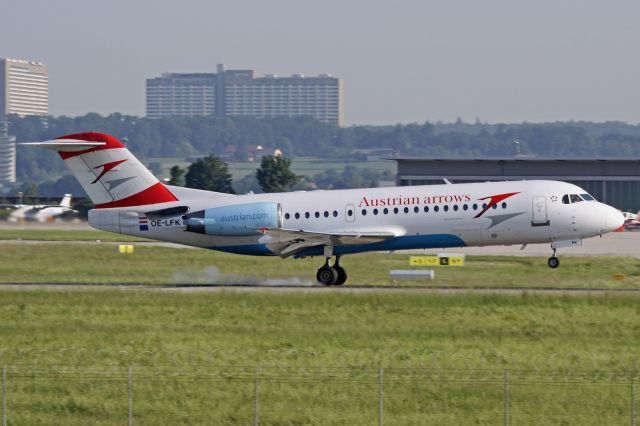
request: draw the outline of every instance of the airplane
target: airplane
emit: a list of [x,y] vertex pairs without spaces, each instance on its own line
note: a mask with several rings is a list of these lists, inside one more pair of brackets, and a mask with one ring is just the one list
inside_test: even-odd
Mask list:
[[52,220],[56,217],[68,212],[78,212],[71,208],[71,194],[65,194],[59,205],[53,205],[37,206],[32,209],[27,211],[25,215],[27,220],[31,220],[41,222]]
[[24,204],[2,205],[5,207],[15,208],[15,210],[9,215],[8,220],[12,222],[17,222],[21,220],[32,220],[42,222],[52,219],[66,212],[76,212],[71,207],[71,194],[65,194],[61,201],[58,205],[32,205]]
[[625,219],[624,225],[624,229],[627,230],[633,231],[638,230],[640,230],[640,220],[639,218],[640,214],[640,210],[638,213],[624,212],[622,213]]
[[451,184],[321,191],[235,195],[164,185],[116,138],[102,133],[90,132],[69,135],[48,141],[22,143],[57,151],[96,206],[88,214],[90,225],[97,229],[237,254],[302,258],[324,256],[324,263],[316,272],[317,283],[324,285],[343,285],[347,279],[347,272],[339,263],[343,255],[374,251],[519,244],[550,243],[553,252],[547,263],[550,268],[557,268],[560,262],[556,254],[558,248],[582,245],[582,240],[617,230],[625,221],[620,211],[597,201],[582,188],[565,182],[536,180]]

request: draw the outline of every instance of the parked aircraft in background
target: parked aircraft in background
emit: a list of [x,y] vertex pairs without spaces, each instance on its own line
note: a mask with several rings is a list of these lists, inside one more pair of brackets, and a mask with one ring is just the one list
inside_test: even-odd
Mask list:
[[323,256],[325,261],[315,274],[319,283],[327,285],[341,285],[347,280],[347,273],[339,263],[342,255],[371,251],[537,243],[550,243],[553,254],[548,260],[549,268],[559,267],[556,248],[582,245],[582,239],[597,236],[617,229],[625,222],[622,214],[614,208],[599,202],[578,186],[558,181],[518,181],[282,193],[234,195],[163,185],[114,137],[99,133],[79,133],[48,141],[27,143],[57,151],[79,181],[95,205],[89,213],[89,222],[93,227],[103,230],[239,254],[290,257]]
[[640,212],[637,213],[623,212],[624,218],[625,218],[624,227],[625,230],[640,230],[640,219],[639,221]]
[[8,220],[12,222],[17,222],[21,220],[30,220],[44,222],[59,216],[67,212],[76,212],[71,207],[71,194],[65,194],[59,205],[29,205],[25,204],[3,205],[6,207],[15,208],[15,210],[9,215]]

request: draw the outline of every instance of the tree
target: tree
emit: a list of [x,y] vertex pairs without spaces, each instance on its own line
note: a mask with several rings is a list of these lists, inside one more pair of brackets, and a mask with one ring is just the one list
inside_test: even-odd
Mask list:
[[263,191],[267,193],[276,192],[285,192],[301,178],[294,174],[290,169],[291,160],[279,156],[275,157],[270,155],[262,158],[261,166],[256,173],[256,177]]
[[170,176],[169,185],[178,186],[184,186],[184,176],[186,171],[178,166],[179,165],[174,165],[170,170]]
[[209,155],[196,161],[189,166],[185,178],[185,187],[235,194],[232,185],[232,178],[228,171],[228,166],[217,157],[213,155]]

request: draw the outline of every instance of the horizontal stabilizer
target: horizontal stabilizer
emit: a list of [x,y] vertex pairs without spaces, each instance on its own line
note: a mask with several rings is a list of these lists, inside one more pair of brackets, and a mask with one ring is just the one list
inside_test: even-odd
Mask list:
[[73,139],[55,139],[57,140],[52,140],[40,142],[27,142],[21,143],[18,145],[32,146],[36,146],[53,150],[60,152],[77,152],[106,145],[106,142],[96,141],[84,141]]

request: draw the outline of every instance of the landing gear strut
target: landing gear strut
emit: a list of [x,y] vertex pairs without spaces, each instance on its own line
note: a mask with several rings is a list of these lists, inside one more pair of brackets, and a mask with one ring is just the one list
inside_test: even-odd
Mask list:
[[330,256],[325,258],[325,263],[322,267],[317,270],[316,276],[318,283],[329,286],[330,285],[341,285],[345,283],[347,279],[347,274],[344,268],[339,265],[340,256],[336,256],[335,262],[332,266],[329,264],[330,260]]
[[548,266],[553,269],[557,268],[559,266],[560,262],[557,256],[556,255],[556,250],[554,247],[553,251],[553,255],[548,259]]

